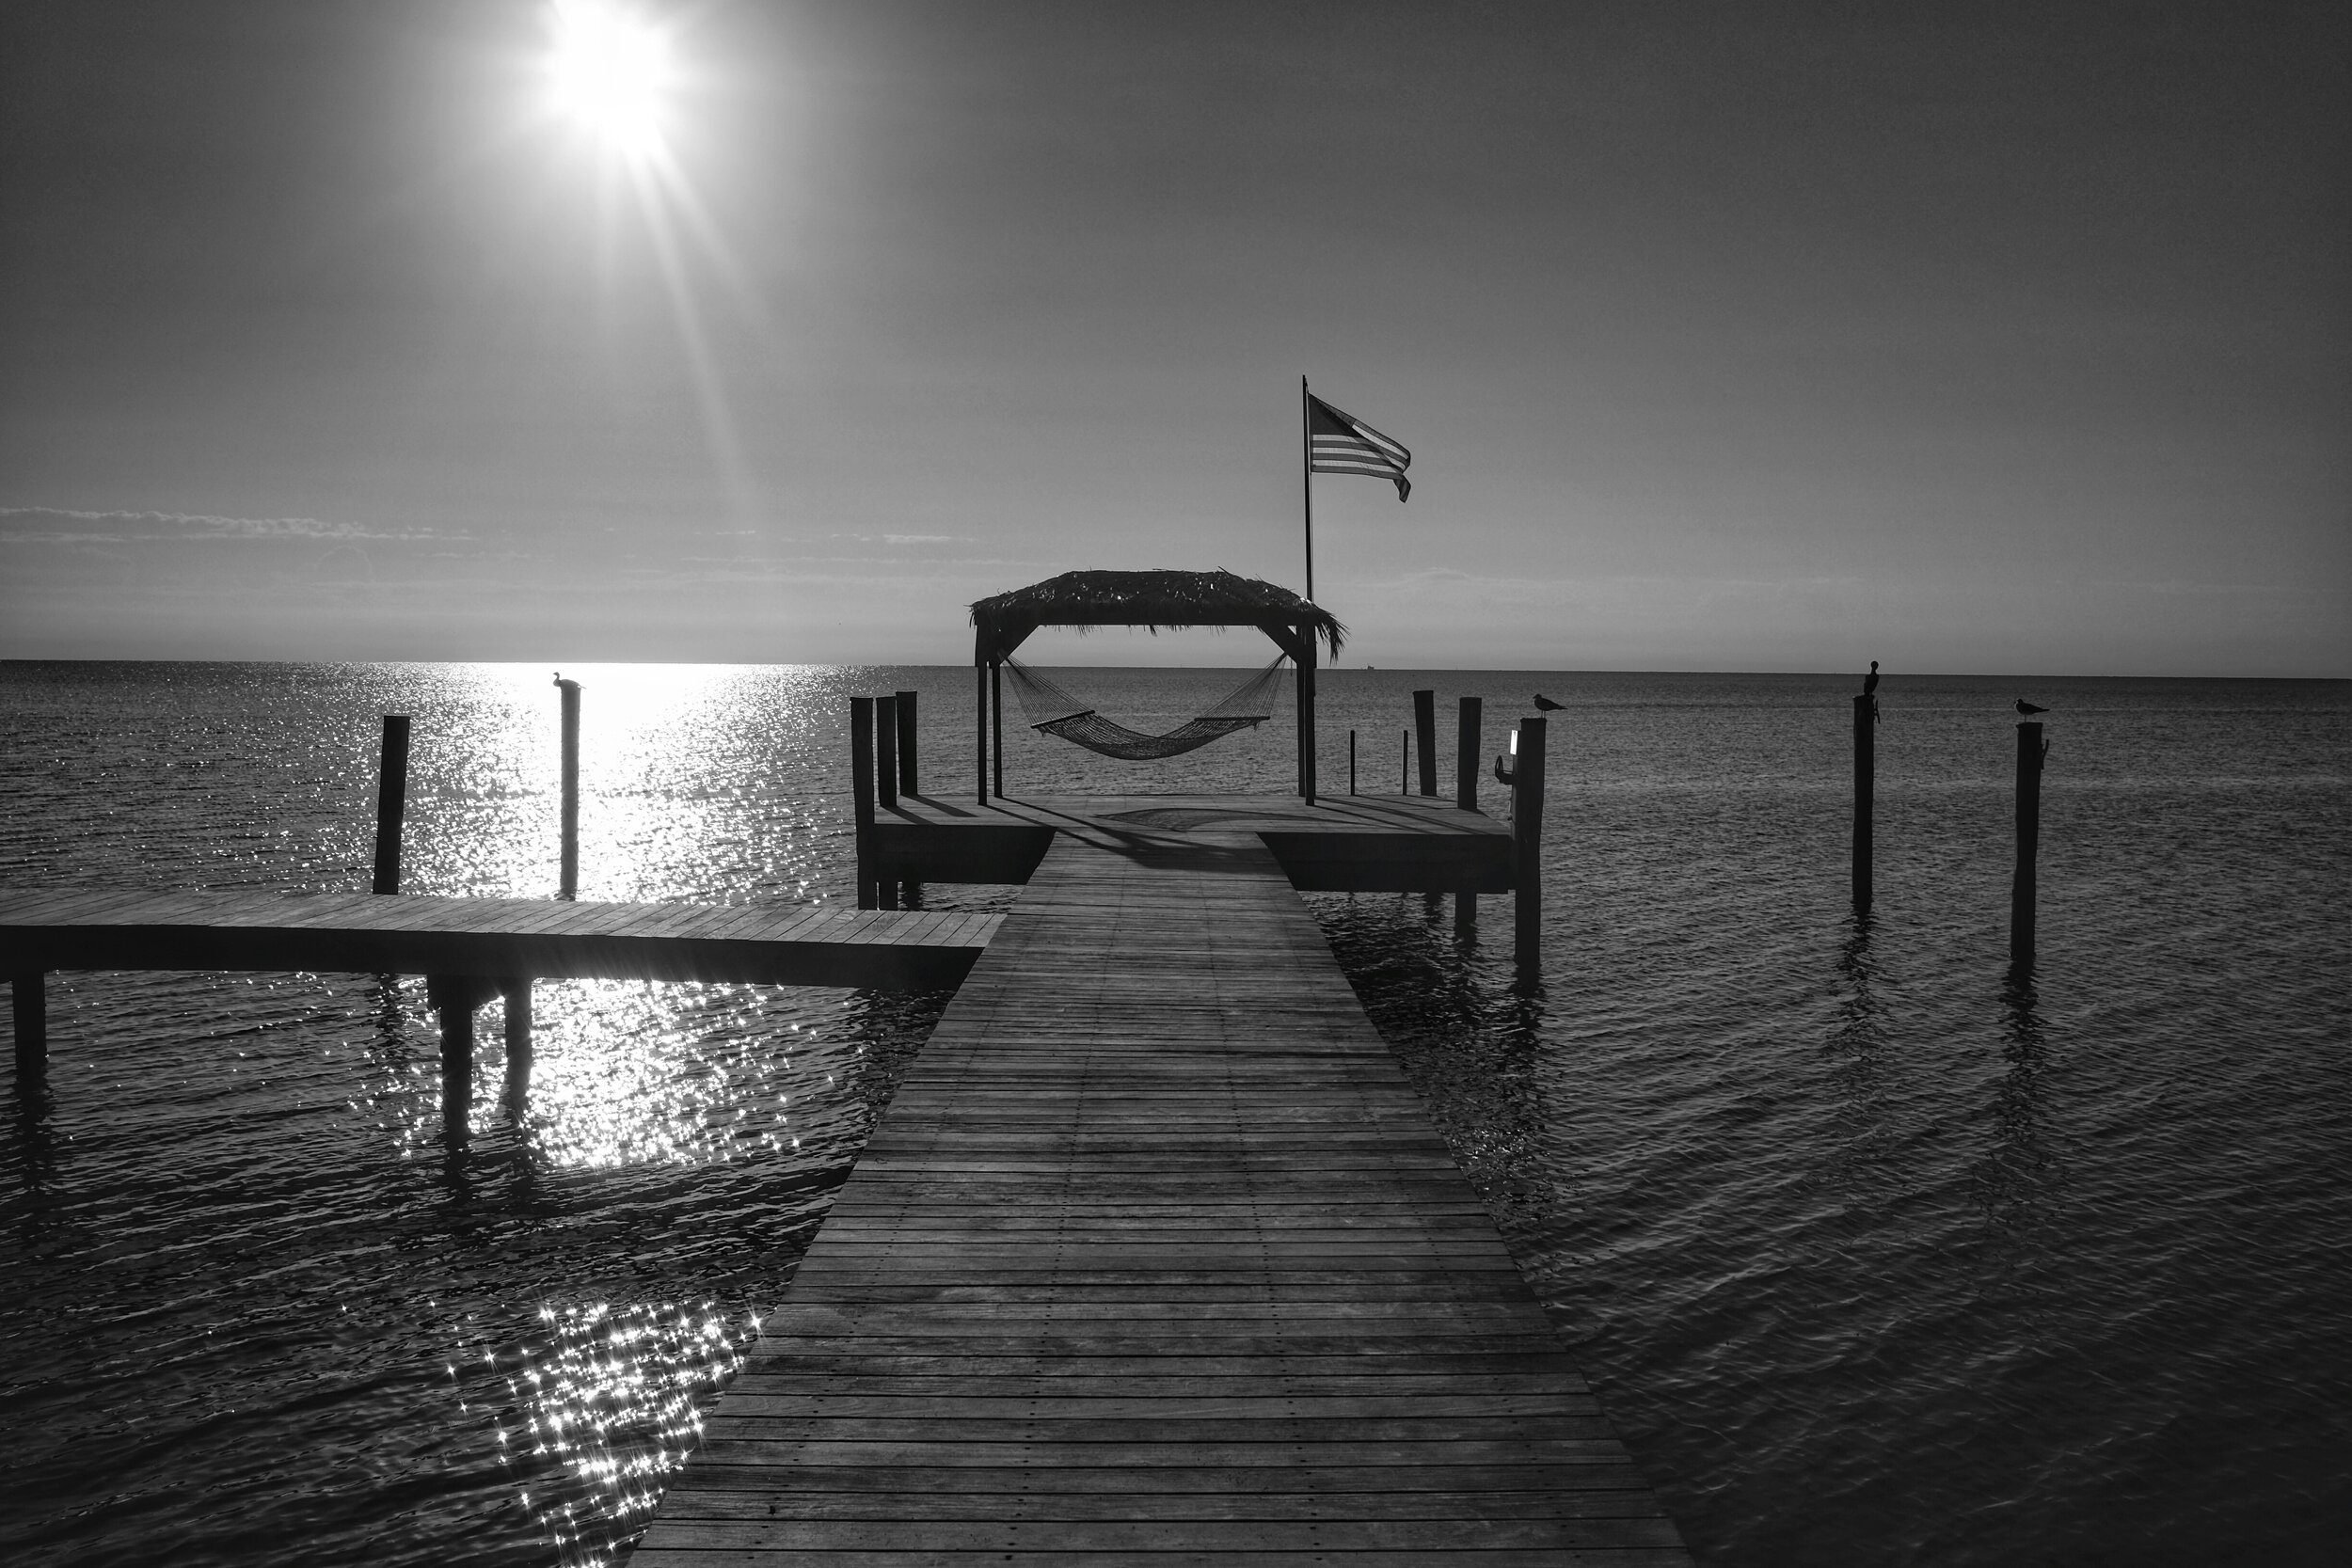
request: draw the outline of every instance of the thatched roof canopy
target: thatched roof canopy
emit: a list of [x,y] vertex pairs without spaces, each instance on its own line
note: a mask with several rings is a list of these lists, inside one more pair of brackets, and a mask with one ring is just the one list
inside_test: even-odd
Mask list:
[[1065,573],[1039,583],[977,601],[970,608],[983,653],[1009,654],[1040,626],[1119,626],[1181,628],[1200,626],[1254,626],[1268,631],[1304,627],[1326,642],[1336,660],[1346,628],[1328,613],[1284,587],[1224,571],[1131,571],[1084,570]]

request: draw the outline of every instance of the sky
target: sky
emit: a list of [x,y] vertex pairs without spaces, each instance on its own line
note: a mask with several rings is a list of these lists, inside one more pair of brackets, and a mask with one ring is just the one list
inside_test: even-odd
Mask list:
[[[552,102],[550,10],[534,0],[13,0],[0,10],[0,657],[968,662],[968,602],[1077,567],[1220,567],[1302,587],[1299,383],[1413,450],[1411,499],[1367,477],[1313,477],[1316,598],[1352,628],[1347,661],[1399,667],[2056,673],[2352,676],[2352,32],[2340,7],[2262,4],[1262,4],[680,0],[626,8],[668,62],[649,121]],[[1109,633],[1076,656],[1106,662],[1257,663],[1245,639]]]

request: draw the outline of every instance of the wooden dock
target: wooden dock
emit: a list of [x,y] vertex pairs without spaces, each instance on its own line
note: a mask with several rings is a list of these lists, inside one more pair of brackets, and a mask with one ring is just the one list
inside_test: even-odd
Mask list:
[[1269,839],[1321,832],[1454,840],[1449,868],[1412,868],[1421,848],[1372,847],[1412,875],[1473,882],[1498,828],[1481,816],[1393,798],[1362,803],[1229,799],[1003,802],[979,808],[904,802],[888,875],[922,880],[1009,850],[1005,833],[1042,829],[1025,891],[935,1029],[632,1560],[636,1568],[732,1568],[752,1564],[1296,1564],[1670,1565],[1691,1561],[1353,994]]

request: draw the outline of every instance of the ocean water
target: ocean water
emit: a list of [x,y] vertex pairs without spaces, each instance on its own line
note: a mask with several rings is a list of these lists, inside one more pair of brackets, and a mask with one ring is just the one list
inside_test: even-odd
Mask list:
[[[1411,689],[1437,688],[1447,781],[1456,695],[1486,698],[1489,752],[1536,689],[1553,697],[1543,983],[1514,988],[1505,898],[1483,900],[1484,940],[1457,941],[1450,907],[1417,895],[1312,896],[1336,952],[1701,1559],[1710,1564],[2331,1564],[2352,1518],[2352,683],[1899,677],[1881,689],[1876,910],[1864,925],[1846,908],[1850,680],[1807,676],[1340,670],[1322,677],[1320,768],[1327,789],[1372,792],[1394,792]],[[8,1562],[589,1564],[621,1560],[946,998],[817,990],[543,982],[533,1104],[519,1126],[499,1118],[493,1027],[469,1148],[439,1143],[436,1044],[418,982],[363,975],[53,974],[50,1081],[0,1128],[0,1544]],[[546,895],[555,889],[556,696],[540,667],[0,664],[0,884],[356,890],[368,881],[378,714],[414,715],[406,886],[413,892]],[[584,682],[583,897],[848,900],[846,697],[920,690],[927,793],[970,791],[972,677],[964,669],[608,667],[565,671]],[[1264,728],[1168,763],[1118,765],[1010,726],[1010,791],[1285,788],[1288,708]],[[2048,704],[2039,964],[2015,975],[2005,952],[2014,695]],[[1142,728],[1187,718],[1243,671],[1083,670],[1065,680]],[[930,887],[927,907],[1001,908],[1012,889]]]

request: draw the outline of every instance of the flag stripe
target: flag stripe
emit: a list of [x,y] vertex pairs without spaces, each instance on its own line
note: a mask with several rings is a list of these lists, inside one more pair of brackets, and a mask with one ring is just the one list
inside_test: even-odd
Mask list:
[[1407,448],[1310,393],[1308,397],[1309,471],[1391,479],[1397,486],[1400,501],[1407,498],[1411,484],[1405,473],[1412,459]]

